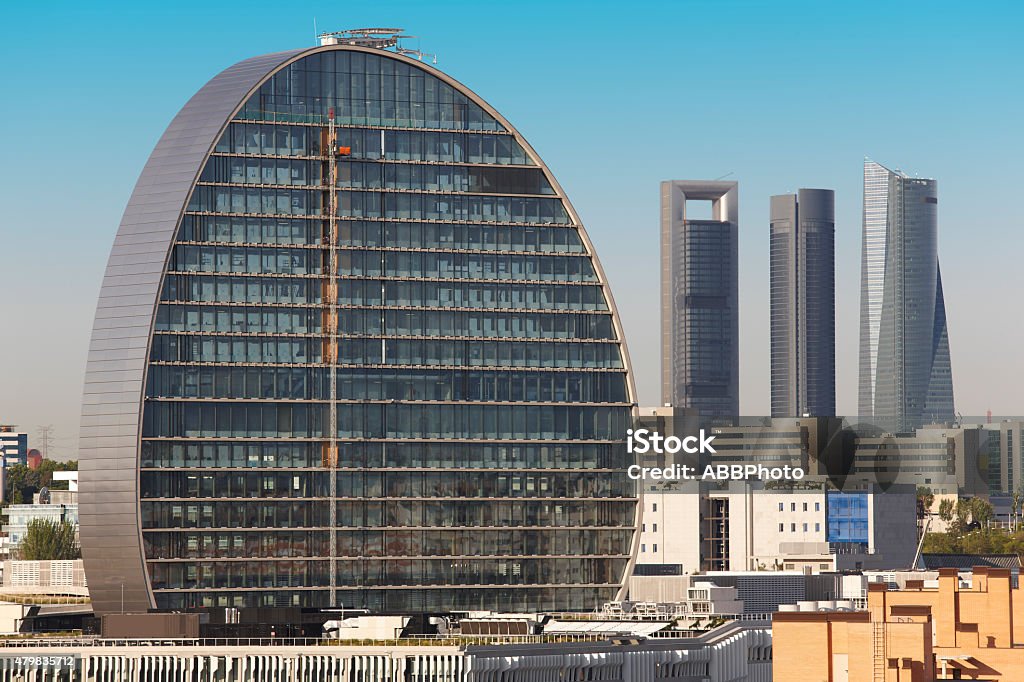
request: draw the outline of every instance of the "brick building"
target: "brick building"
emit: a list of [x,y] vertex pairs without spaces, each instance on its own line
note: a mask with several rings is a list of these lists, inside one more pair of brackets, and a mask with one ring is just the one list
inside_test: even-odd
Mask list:
[[957,679],[1008,682],[1024,679],[1024,597],[1013,584],[1010,571],[1004,568],[975,567],[969,581],[962,581],[957,568],[940,569],[937,588],[925,588],[922,581],[909,581],[905,590],[890,591],[885,583],[870,583],[866,611],[794,612],[776,613],[773,620],[774,680],[827,680],[831,682],[928,682]]

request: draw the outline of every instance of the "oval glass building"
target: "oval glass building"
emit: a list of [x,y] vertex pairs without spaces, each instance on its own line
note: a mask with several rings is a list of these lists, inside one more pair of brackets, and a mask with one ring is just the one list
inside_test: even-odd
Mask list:
[[331,606],[411,613],[475,610],[587,610],[620,594],[634,548],[638,498],[621,445],[635,399],[622,332],[604,276],[579,218],[541,158],[501,115],[460,83],[412,58],[364,44],[335,44],[251,58],[223,71],[203,87],[175,117],[145,165],[118,230],[100,294],[85,383],[81,446],[81,542],[96,613],[200,607]]

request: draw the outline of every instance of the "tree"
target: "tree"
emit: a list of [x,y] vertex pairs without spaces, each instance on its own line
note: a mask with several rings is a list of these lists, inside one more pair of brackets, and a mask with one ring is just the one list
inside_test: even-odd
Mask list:
[[944,499],[940,502],[938,514],[941,520],[948,524],[952,521],[955,510],[955,506],[952,500],[948,499]]
[[70,560],[82,558],[74,525],[64,520],[58,521],[43,519],[34,519],[29,522],[26,533],[18,547],[18,555],[23,560]]
[[935,553],[996,554],[1011,553],[1019,555],[1024,554],[1024,532],[992,526],[990,522],[995,517],[992,504],[983,498],[961,498],[955,501],[947,499],[940,503],[939,516],[948,525],[945,533],[926,533],[923,547],[925,552]]
[[930,513],[931,507],[934,502],[935,496],[931,489],[925,486],[918,486],[916,495],[918,504],[918,515],[920,519]]
[[[960,536],[977,531],[987,526],[994,514],[992,506],[988,501],[980,498],[961,498],[954,502],[945,500],[940,505],[940,518],[947,522],[948,532],[954,535]],[[949,518],[943,517],[944,512]],[[944,504],[948,501],[949,505]]]
[[970,508],[970,514],[972,521],[977,523],[982,527],[987,527],[994,516],[994,509],[991,503],[981,498],[976,497],[969,500]]

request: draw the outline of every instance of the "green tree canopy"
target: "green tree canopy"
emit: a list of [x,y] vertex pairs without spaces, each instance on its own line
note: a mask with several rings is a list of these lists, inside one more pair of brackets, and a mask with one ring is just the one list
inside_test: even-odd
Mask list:
[[933,492],[929,487],[923,486],[917,486],[917,497],[926,511],[932,506],[935,496]]
[[61,481],[53,482],[53,475],[54,471],[77,471],[78,467],[77,461],[60,462],[44,458],[38,468],[34,470],[25,465],[17,464],[6,467],[5,474],[4,502],[8,504],[17,504],[32,503],[33,495],[44,487],[48,487],[52,490],[67,489],[67,482]]
[[29,522],[26,534],[17,548],[17,554],[21,560],[69,560],[81,558],[80,548],[76,536],[75,526],[67,521],[55,521],[44,519],[34,519]]
[[961,498],[955,502],[947,499],[940,503],[939,516],[948,523],[946,532],[931,532],[926,534],[922,551],[930,553],[997,554],[1016,554],[1024,557],[1024,531],[993,526],[991,522],[995,516],[992,504],[981,498]]

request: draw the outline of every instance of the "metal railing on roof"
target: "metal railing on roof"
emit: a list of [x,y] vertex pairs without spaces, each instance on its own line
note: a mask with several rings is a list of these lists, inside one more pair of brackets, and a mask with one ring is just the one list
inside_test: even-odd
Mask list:
[[511,635],[506,634],[496,635],[479,634],[469,635],[419,635],[403,638],[332,639],[322,638],[272,637],[235,638],[213,637],[187,638],[107,638],[88,636],[78,638],[58,637],[19,637],[0,640],[0,648],[97,648],[120,647],[353,647],[377,646],[396,647],[435,646],[463,647],[477,645],[554,643],[567,642],[591,642],[606,641],[610,636],[606,633],[566,633],[561,634]]

